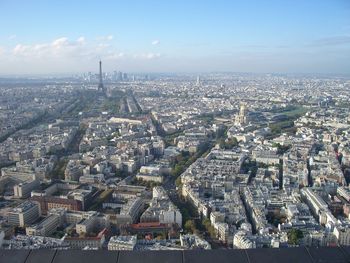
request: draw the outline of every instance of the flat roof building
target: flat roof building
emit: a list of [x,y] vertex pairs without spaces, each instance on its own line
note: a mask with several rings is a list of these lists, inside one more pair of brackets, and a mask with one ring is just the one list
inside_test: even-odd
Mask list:
[[26,201],[15,208],[11,209],[8,214],[8,222],[10,225],[23,227],[32,223],[38,219],[40,215],[39,205],[38,204],[34,202]]
[[109,241],[108,246],[108,250],[134,250],[137,240],[137,236],[135,235],[131,236],[112,236]]

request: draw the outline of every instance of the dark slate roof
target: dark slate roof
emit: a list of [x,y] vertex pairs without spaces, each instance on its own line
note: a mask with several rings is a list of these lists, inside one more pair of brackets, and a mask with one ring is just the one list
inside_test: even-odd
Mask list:
[[118,262],[119,263],[127,263],[131,262],[140,263],[155,263],[159,262],[166,263],[178,263],[182,262],[183,256],[183,255],[182,251],[120,251]]
[[258,262],[281,263],[294,263],[298,262],[313,263],[312,259],[308,252],[305,248],[289,248],[273,249],[269,249],[260,248],[256,249],[246,250],[250,262]]
[[302,247],[298,248],[266,249],[234,250],[230,249],[208,250],[168,251],[113,251],[99,250],[93,251],[71,250],[0,250],[0,263],[266,263],[341,263],[350,262],[350,247],[335,247],[307,248]]
[[321,247],[319,248],[307,248],[307,249],[310,254],[310,255],[315,263],[333,262],[342,263],[350,262],[350,254],[346,254],[346,252],[342,249],[338,247],[331,248]]
[[246,250],[194,250],[184,251],[184,258],[183,263],[201,263],[206,262],[219,263],[249,263],[249,262],[247,258]]
[[[52,262],[53,263],[94,263],[92,262],[101,263],[114,263],[118,262],[118,256],[119,252],[115,252],[103,250],[90,250],[86,251],[80,250],[58,250]],[[46,262],[50,262],[52,261],[48,261]]]

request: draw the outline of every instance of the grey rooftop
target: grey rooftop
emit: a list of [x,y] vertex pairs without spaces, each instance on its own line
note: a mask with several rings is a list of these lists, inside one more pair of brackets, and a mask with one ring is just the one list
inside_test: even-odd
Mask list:
[[343,263],[350,262],[350,247],[334,247],[312,248],[299,247],[301,248],[265,249],[235,250],[198,250],[176,251],[107,251],[101,250],[93,251],[71,250],[0,250],[0,262],[3,263],[98,263],[193,263],[263,263],[295,263],[299,262],[312,263]]

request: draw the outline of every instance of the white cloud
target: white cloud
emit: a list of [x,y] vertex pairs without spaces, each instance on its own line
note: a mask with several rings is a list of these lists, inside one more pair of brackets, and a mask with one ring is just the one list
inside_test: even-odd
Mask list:
[[51,44],[53,47],[59,48],[61,47],[69,44],[68,39],[67,37],[63,37],[59,38],[53,41]]
[[97,47],[101,49],[110,47],[112,45],[108,43],[99,43]]
[[17,56],[19,55],[20,56],[26,56],[30,54],[30,51],[31,47],[29,46],[24,45],[20,44],[17,44],[14,48],[13,50],[13,54]]
[[11,40],[15,39],[17,36],[14,34],[7,37],[9,38],[7,39]]
[[160,41],[159,40],[155,40],[151,42],[152,45],[156,45],[160,44]]
[[113,52],[109,53],[110,54],[104,56],[103,58],[107,60],[117,60],[122,58],[126,56],[125,55],[123,52]]
[[149,59],[147,60],[155,59],[161,57],[161,54],[159,53],[153,53],[149,52],[149,53],[136,54],[135,53],[134,58],[139,59]]
[[[109,60],[125,58],[129,59],[152,60],[161,57],[161,53],[144,52],[146,53],[125,53],[117,49],[112,43],[103,41],[97,43],[95,42],[87,43],[85,37],[81,36],[75,40],[71,40],[67,37],[63,36],[46,43],[38,43],[30,45],[19,43],[13,48],[11,54],[17,61],[21,59],[26,59],[27,61],[32,63],[35,59],[50,60],[70,61],[79,58],[80,61],[92,60],[98,58],[104,58]],[[112,35],[108,36],[105,36],[104,39],[113,39]],[[151,43],[160,43],[156,40]]]
[[86,40],[84,39],[86,38],[82,36],[78,38],[77,41],[77,42],[81,44],[85,44]]
[[117,65],[121,67],[125,67],[131,69],[134,67],[138,68],[142,67],[143,63],[147,63],[147,67],[151,65],[146,61],[163,61],[157,59],[163,56],[156,52],[142,52],[138,53],[131,50],[127,52],[118,48],[114,42],[110,41],[99,41],[93,40],[89,41],[83,36],[73,39],[63,36],[52,40],[30,44],[22,42],[7,48],[0,46],[0,53],[1,61],[6,61],[7,69],[0,65],[0,71],[3,73],[41,73],[79,71],[89,70],[94,69],[96,62],[100,59],[107,62],[106,66],[112,68]]
[[81,36],[75,40],[71,40],[66,37],[61,37],[53,40],[53,41],[45,43],[38,43],[30,45],[20,43],[13,47],[10,53],[6,53],[4,57],[18,62],[23,61],[30,63],[35,64],[37,59],[47,63],[50,61],[65,61],[67,62],[74,61],[82,63],[100,58],[110,60],[117,60],[126,57],[132,58],[132,55],[128,55],[118,49],[110,43],[103,42],[99,43],[93,42],[87,44],[85,37]]
[[96,38],[97,40],[102,41],[110,41],[114,39],[114,36],[112,35],[107,35],[105,36],[100,36]]
[[62,37],[57,39],[56,39],[49,43],[41,43],[30,45],[18,44],[14,47],[12,51],[12,55],[18,58],[21,57],[27,57],[32,59],[41,58],[45,59],[56,58],[76,57],[83,56],[85,52],[85,37],[80,37],[75,41],[71,41],[66,37]]

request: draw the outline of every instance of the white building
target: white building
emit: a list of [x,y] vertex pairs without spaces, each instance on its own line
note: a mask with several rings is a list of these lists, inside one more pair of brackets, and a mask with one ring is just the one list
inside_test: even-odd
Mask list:
[[247,249],[256,248],[256,246],[255,241],[251,240],[249,237],[248,233],[244,231],[239,231],[234,235],[233,244],[233,248],[238,249]]
[[38,219],[40,215],[39,206],[37,203],[27,201],[12,209],[8,212],[8,223],[11,225],[17,226],[24,227],[32,223]]
[[180,240],[181,246],[187,249],[202,249],[209,250],[211,249],[211,245],[205,240],[201,238],[196,235],[192,235],[188,234],[186,235],[180,235]]
[[338,241],[338,244],[344,246],[349,246],[350,244],[350,228],[347,226],[336,226],[333,232]]
[[108,250],[134,250],[137,240],[137,236],[135,235],[133,236],[112,236],[109,241],[108,244]]

